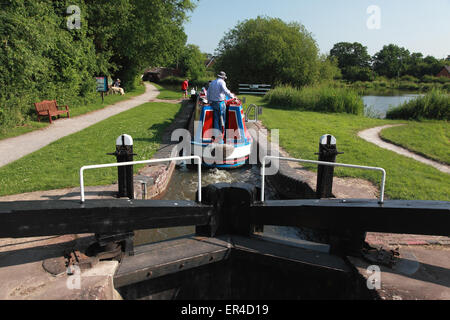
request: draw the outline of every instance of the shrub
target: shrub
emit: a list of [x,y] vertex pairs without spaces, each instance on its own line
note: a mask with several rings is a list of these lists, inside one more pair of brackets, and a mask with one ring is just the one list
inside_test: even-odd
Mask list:
[[375,87],[379,87],[384,88],[389,87],[389,83],[390,82],[386,81],[381,80],[383,81],[376,80],[378,81],[374,81],[373,83]]
[[450,82],[443,85],[443,90],[450,91]]
[[364,108],[364,104],[360,96],[354,90],[345,88],[337,88],[324,85],[303,87],[302,89],[298,89],[286,85],[280,86],[272,90],[263,98],[272,105],[276,107],[282,107],[294,110],[301,110],[328,113],[340,113],[363,114]]
[[419,79],[415,78],[414,76],[408,75],[402,75],[404,76],[400,77],[400,80],[408,82],[415,82],[415,83],[419,82]]
[[[200,90],[203,87],[208,87],[209,80],[210,81],[215,79],[213,78],[202,78],[194,80],[189,79],[189,84],[190,88],[195,87],[196,87]],[[171,76],[164,79],[160,81],[161,86],[162,85],[175,86],[179,86],[181,87],[182,82],[186,79],[184,78]]]
[[423,119],[450,120],[450,95],[439,89],[434,89],[424,96],[405,103],[396,108],[389,110],[386,117],[389,119],[419,120]]
[[436,86],[434,84],[430,83],[421,83],[420,86],[420,91],[428,92],[436,88]]
[[398,85],[399,90],[400,89],[403,90],[417,90],[419,89],[419,85],[413,82],[403,81]]
[[427,75],[426,75],[422,78],[422,82],[431,83],[439,83],[443,84],[446,83],[450,83],[450,78],[444,77],[438,77]]

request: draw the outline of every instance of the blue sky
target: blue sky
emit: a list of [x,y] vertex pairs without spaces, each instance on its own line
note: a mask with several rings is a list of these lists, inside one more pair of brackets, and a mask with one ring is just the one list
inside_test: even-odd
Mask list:
[[[199,45],[203,52],[214,53],[221,38],[240,21],[256,17],[262,15],[280,18],[287,22],[296,21],[302,23],[313,35],[322,53],[328,53],[336,42],[359,42],[368,47],[369,54],[373,55],[385,45],[392,43],[402,46],[413,52],[421,52],[425,55],[432,55],[438,58],[444,58],[450,55],[450,0],[274,0],[200,0],[198,6],[192,14],[190,21],[185,26],[185,30],[188,36],[188,43]],[[368,29],[367,22],[372,15],[367,13],[368,7],[374,5],[380,8],[380,29]]]

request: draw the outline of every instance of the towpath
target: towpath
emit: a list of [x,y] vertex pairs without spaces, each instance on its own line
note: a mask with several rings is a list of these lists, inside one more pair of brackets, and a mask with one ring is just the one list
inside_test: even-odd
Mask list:
[[388,125],[365,130],[357,134],[359,137],[384,149],[389,150],[401,155],[411,158],[415,160],[431,166],[437,169],[442,172],[446,173],[450,173],[450,166],[431,160],[396,145],[389,143],[385,141],[380,138],[380,132],[386,129],[403,125]]
[[159,93],[158,89],[151,84],[145,83],[146,92],[143,94],[125,101],[120,102],[97,111],[73,118],[67,119],[63,119],[56,121],[51,125],[44,129],[35,131],[19,136],[0,141],[0,167],[4,166],[46,146],[53,142],[71,134],[78,132],[99,122],[148,102],[159,102],[178,103],[181,101],[167,101],[155,99]]

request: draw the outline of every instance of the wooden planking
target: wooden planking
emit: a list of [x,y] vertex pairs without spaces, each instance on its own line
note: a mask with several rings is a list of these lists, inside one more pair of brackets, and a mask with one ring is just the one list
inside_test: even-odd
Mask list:
[[331,274],[338,273],[348,274],[352,271],[341,258],[324,253],[309,250],[289,245],[288,242],[282,244],[259,237],[244,237],[232,235],[215,238],[187,237],[143,246],[136,248],[136,255],[124,258],[114,278],[115,287],[119,288],[145,281],[155,279],[182,271],[189,270],[226,260],[230,258],[248,261],[256,266],[263,264],[284,269],[288,268],[307,270],[312,270],[317,273]]
[[201,205],[191,201],[117,200],[90,200],[84,204],[74,201],[40,201],[0,203],[0,237],[17,238],[25,237],[88,233],[120,233],[135,230],[202,225],[208,224],[212,213],[212,207]]
[[256,204],[252,206],[251,219],[253,223],[260,225],[291,226],[306,227],[335,232],[339,234],[344,231],[359,232],[376,232],[410,234],[450,236],[450,202],[438,201],[398,201],[390,200],[381,205],[375,200],[339,200],[300,200],[278,201],[268,201],[262,204]]
[[114,278],[114,283],[116,288],[120,288],[129,285],[175,273],[222,261],[228,258],[231,248],[229,237],[215,238],[187,237],[185,238],[172,240],[143,246],[136,248],[136,252],[135,256],[128,256],[124,258]]
[[349,268],[344,261],[344,260],[339,257],[331,255],[327,253],[314,251],[302,248],[300,248],[294,244],[290,245],[288,241],[281,243],[262,237],[251,237],[233,236],[232,238],[235,250],[243,252],[239,257],[252,256],[248,254],[251,254],[259,256],[259,260],[265,259],[269,261],[278,260],[282,265],[289,262],[293,264],[300,264],[311,267],[311,268],[328,269],[341,272],[350,272]]

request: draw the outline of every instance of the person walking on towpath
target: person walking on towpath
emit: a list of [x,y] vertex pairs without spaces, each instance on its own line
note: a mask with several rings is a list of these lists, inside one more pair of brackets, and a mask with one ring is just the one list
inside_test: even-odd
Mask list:
[[225,104],[226,96],[228,96],[231,98],[235,98],[235,95],[230,92],[226,85],[225,81],[227,78],[226,73],[222,71],[218,75],[216,80],[212,81],[208,89],[207,94],[207,99],[210,105],[213,109],[214,114],[213,119],[213,126],[217,134],[217,130],[222,133],[222,123],[225,124],[225,114],[226,108]]
[[183,94],[183,98],[187,98],[188,94],[189,80],[190,79],[186,79],[182,84],[181,91],[182,89]]

